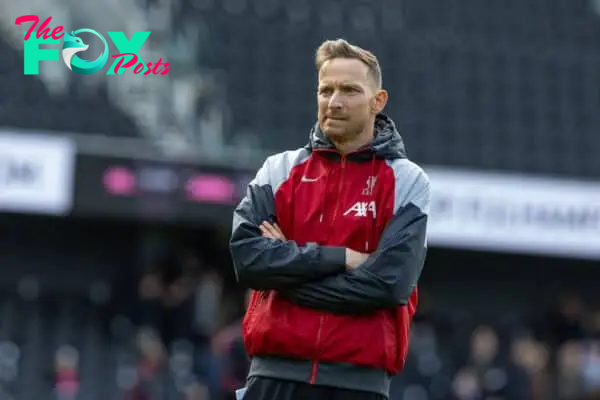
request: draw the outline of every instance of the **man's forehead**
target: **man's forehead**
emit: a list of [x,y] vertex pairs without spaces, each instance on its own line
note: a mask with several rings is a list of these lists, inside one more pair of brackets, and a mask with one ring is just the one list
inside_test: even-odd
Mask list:
[[333,84],[337,85],[344,84],[364,84],[368,83],[369,74],[368,73],[368,67],[358,60],[354,59],[335,59],[324,63],[319,72],[319,84]]
[[367,85],[369,81],[362,79],[358,80],[354,79],[319,79],[319,85],[322,86],[344,86],[363,85]]

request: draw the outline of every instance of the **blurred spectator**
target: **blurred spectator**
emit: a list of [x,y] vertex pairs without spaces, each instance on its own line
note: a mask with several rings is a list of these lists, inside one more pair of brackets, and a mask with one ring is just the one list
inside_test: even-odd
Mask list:
[[185,392],[185,400],[211,400],[209,389],[204,385],[197,383],[193,383]]
[[61,346],[56,353],[55,360],[56,382],[55,387],[57,396],[59,400],[74,400],[78,397],[79,391],[79,375],[78,371],[79,365],[79,352],[71,346]]
[[217,271],[207,269],[200,277],[199,281],[194,293],[193,326],[192,325],[193,337],[193,341],[195,348],[195,354],[194,369],[198,379],[205,386],[212,398],[216,398],[220,395],[221,389],[219,385],[222,365],[219,355],[215,353],[211,347],[211,342],[214,336],[218,331],[222,322],[222,305],[223,301],[222,297],[223,285],[222,280]]
[[188,248],[181,250],[177,248],[174,252],[159,260],[156,265],[143,276],[140,282],[139,288],[142,325],[151,327],[157,330],[165,343],[170,343],[176,339],[189,338],[193,334],[191,321],[193,316],[194,302],[192,296],[195,292],[202,267],[200,260],[193,250]]
[[164,346],[160,339],[153,330],[143,329],[137,334],[137,348],[139,355],[140,364],[139,375],[142,381],[145,380],[150,380],[158,374],[164,366],[166,358],[166,351]]
[[483,400],[484,398],[483,388],[481,387],[481,383],[475,370],[471,368],[461,368],[456,374],[454,378],[452,388],[455,399],[460,400]]
[[153,400],[153,389],[152,384],[164,370],[166,362],[166,352],[161,340],[157,335],[155,331],[150,329],[143,329],[138,332],[136,338],[135,347],[137,351],[137,364],[130,372],[131,383],[124,394],[124,400]]
[[193,294],[194,298],[193,330],[196,336],[196,341],[208,342],[222,323],[221,309],[223,285],[222,279],[218,271],[206,269],[199,277],[197,284]]
[[[221,360],[220,389],[225,400],[235,400],[235,390],[245,386],[249,365],[249,359],[246,353],[243,341],[242,332],[242,321],[238,320],[224,328],[215,336],[212,342],[212,350],[214,355]],[[247,291],[245,302],[246,308],[250,297],[251,291]]]
[[585,332],[584,309],[582,302],[575,294],[569,293],[563,293],[557,300],[556,308],[550,314],[546,331],[554,345],[559,346],[568,341],[575,340],[580,340],[584,338],[586,334]]
[[600,398],[600,342],[597,337],[588,341],[583,344],[583,355],[581,371],[582,379],[582,385],[587,394],[593,399]]
[[509,376],[510,388],[510,398],[527,400],[528,399],[548,399],[552,391],[548,375],[549,371],[549,353],[544,345],[527,336],[515,339],[510,346],[510,362],[512,366],[512,372]]
[[570,341],[562,344],[557,353],[556,383],[556,387],[559,400],[574,400],[585,399],[584,395],[585,393],[583,385],[582,376],[583,348],[579,342]]
[[474,331],[471,337],[471,345],[469,357],[470,363],[477,369],[483,371],[495,364],[499,362],[498,358],[499,354],[499,339],[497,334],[490,326],[479,326]]

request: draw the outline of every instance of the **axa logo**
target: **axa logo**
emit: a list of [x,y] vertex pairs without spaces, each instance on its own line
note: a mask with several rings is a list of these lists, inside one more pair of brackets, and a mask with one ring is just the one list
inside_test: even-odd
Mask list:
[[375,201],[370,201],[368,202],[357,202],[353,205],[346,211],[345,211],[343,215],[346,216],[352,213],[356,217],[366,217],[370,214],[374,219],[377,213],[376,209],[376,205]]
[[[59,50],[54,48],[40,48],[40,45],[60,44],[60,40],[64,38],[62,49],[62,58],[68,68],[79,74],[88,75],[98,72],[105,66],[109,57],[109,47],[105,37],[93,29],[81,29],[67,33],[63,26],[57,26],[50,32],[49,25],[53,17],[49,17],[38,27],[40,19],[37,15],[24,15],[15,20],[16,26],[29,22],[33,23],[24,35],[24,75],[37,75],[39,71],[39,61],[59,61]],[[139,55],[139,51],[151,33],[150,31],[136,31],[128,41],[123,31],[106,32],[120,53],[112,55],[115,60],[106,75],[122,74],[128,68],[133,69],[134,74],[153,75],[166,75],[170,70],[169,63],[163,63],[161,58],[155,63],[150,62],[145,63]],[[103,43],[103,49],[100,55],[93,61],[82,60],[77,54],[88,50],[89,46],[78,35],[82,33],[91,34],[98,38]]]

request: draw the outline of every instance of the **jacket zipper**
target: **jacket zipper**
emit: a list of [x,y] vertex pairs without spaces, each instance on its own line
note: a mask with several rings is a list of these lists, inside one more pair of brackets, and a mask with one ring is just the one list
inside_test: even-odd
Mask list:
[[[319,358],[319,349],[320,343],[323,327],[325,320],[326,316],[320,316],[319,322],[319,326],[317,334],[316,346],[317,356],[313,362],[311,372],[310,380],[310,384],[315,384],[318,370]],[[346,156],[342,156],[341,163],[341,176],[339,180],[337,194],[337,198],[340,198],[341,189],[344,178],[345,167],[346,161]],[[337,219],[339,207],[339,200],[336,204],[333,215],[333,220],[330,226],[330,228]]]
[[264,291],[256,291],[256,299],[253,304],[248,305],[251,306],[247,313],[250,317],[254,317],[254,314],[256,309],[259,305],[261,303],[266,299],[267,295]]
[[318,332],[317,333],[316,350],[317,348],[317,357],[313,362],[311,371],[310,384],[315,384],[318,368],[319,358],[318,360],[319,346],[320,340],[323,326],[325,317],[324,316],[320,316]]
[[[340,197],[342,185],[344,179],[344,175],[346,162],[346,157],[344,154],[341,159],[341,174],[338,185],[337,195],[337,199],[341,198]],[[337,219],[339,208],[340,201],[336,201],[336,205],[334,209],[333,218],[333,220],[329,227],[331,227]]]

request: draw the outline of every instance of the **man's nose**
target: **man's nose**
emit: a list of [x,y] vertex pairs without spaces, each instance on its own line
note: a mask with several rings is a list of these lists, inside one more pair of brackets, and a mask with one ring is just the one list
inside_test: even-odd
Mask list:
[[335,91],[331,96],[329,100],[329,104],[328,104],[330,109],[341,109],[343,106],[342,100],[340,95],[338,91]]

